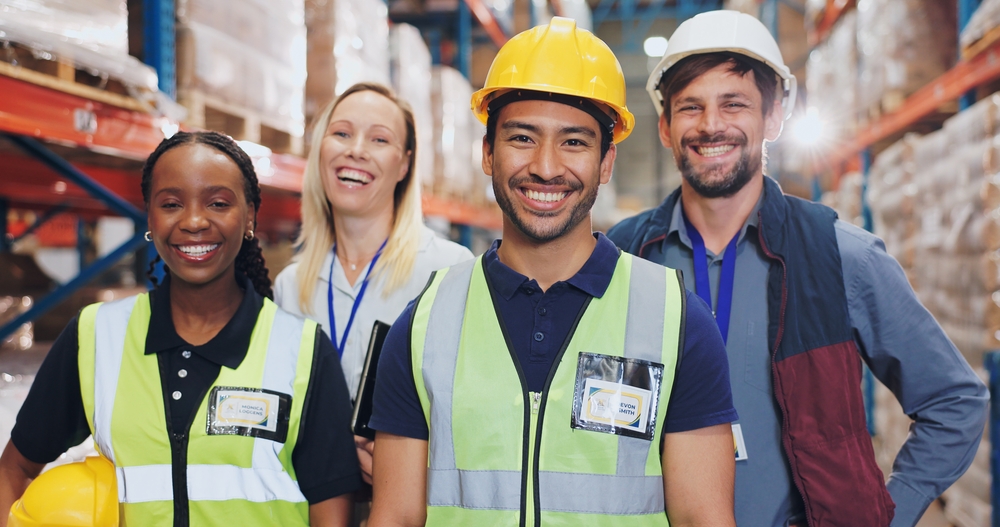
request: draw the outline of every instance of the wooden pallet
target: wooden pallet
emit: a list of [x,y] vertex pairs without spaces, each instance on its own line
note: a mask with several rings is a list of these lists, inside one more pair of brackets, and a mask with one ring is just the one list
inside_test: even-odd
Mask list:
[[981,38],[962,50],[961,55],[963,60],[969,60],[977,56],[989,48],[1000,39],[1000,25],[990,30]]
[[71,60],[45,53],[40,54],[23,45],[15,43],[5,43],[0,48],[0,75],[2,75],[129,110],[148,112],[152,109],[148,104],[129,95],[129,91],[123,83],[113,78],[93,75],[89,70],[79,67]]
[[267,117],[257,112],[227,102],[219,98],[195,89],[181,89],[178,94],[178,102],[188,109],[188,115],[185,124],[192,127],[218,131],[226,134],[238,140],[246,140],[266,146],[274,152],[298,155],[303,155],[303,137],[297,133],[291,133],[289,124],[280,120]]

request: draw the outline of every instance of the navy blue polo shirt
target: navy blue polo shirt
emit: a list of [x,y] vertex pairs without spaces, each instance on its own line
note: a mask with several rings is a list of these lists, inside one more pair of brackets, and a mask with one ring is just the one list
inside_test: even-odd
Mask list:
[[[488,282],[494,293],[500,321],[505,327],[512,347],[524,373],[528,391],[541,392],[554,360],[588,297],[603,297],[611,281],[619,255],[619,249],[602,234],[596,232],[597,243],[591,256],[572,278],[554,284],[544,293],[536,282],[515,271],[500,261],[496,251],[501,243],[498,239],[482,258]],[[737,416],[732,399],[726,350],[712,313],[704,301],[688,291],[684,343],[666,414],[665,431],[669,433],[687,431],[735,421]],[[428,429],[415,387],[410,360],[410,328],[414,303],[410,302],[392,326],[383,346],[376,384],[371,428],[396,435],[424,440],[428,439]]]

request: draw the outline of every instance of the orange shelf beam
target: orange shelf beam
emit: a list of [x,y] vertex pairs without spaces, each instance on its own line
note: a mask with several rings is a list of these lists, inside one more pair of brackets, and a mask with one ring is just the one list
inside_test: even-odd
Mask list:
[[423,215],[428,216],[443,216],[453,223],[474,226],[491,230],[500,230],[502,226],[502,214],[498,208],[485,208],[464,203],[456,202],[425,194],[422,198]]
[[467,5],[472,13],[476,18],[498,48],[503,46],[509,38],[502,30],[489,8],[480,0],[463,0]]
[[968,91],[993,80],[1000,78],[1000,40],[978,55],[967,60],[963,60],[950,70],[906,99],[898,110],[884,115],[870,126],[860,131],[854,139],[844,146],[834,151],[828,158],[830,163],[834,166],[858,154],[865,148],[881,140],[900,132],[933,112],[945,103],[958,98]]
[[809,46],[816,46],[826,38],[834,25],[844,13],[854,8],[856,4],[856,0],[827,0],[827,5],[821,18],[814,31],[808,35]]

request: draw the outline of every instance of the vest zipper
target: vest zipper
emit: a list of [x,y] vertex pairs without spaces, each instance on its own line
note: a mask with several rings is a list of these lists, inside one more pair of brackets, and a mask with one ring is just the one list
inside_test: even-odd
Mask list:
[[542,394],[541,392],[529,392],[529,397],[531,400],[531,412],[533,415],[537,415],[539,410]]
[[187,491],[186,457],[188,444],[188,435],[184,433],[176,433],[170,432],[171,445],[172,479],[174,510],[174,527],[185,527],[190,525],[188,496]]

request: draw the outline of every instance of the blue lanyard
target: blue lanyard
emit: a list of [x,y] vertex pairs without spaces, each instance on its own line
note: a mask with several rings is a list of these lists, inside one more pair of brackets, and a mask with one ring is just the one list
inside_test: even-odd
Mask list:
[[[740,233],[738,231],[727,246],[723,255],[722,267],[719,283],[719,289],[717,306],[714,312],[717,323],[724,341],[727,342],[734,286],[737,244]],[[713,304],[708,269],[707,254],[703,238],[697,230],[684,215],[684,220],[687,232],[692,244],[696,292],[711,308]]]
[[366,291],[369,281],[369,277],[377,262],[388,240],[386,239],[382,244],[372,259],[364,278],[359,292],[354,301],[348,321],[338,346],[336,337],[337,333],[333,301],[333,275],[334,262],[337,258],[336,253],[336,243],[333,247],[333,259],[332,259],[329,273],[328,302],[328,309],[331,332],[331,340],[334,345],[339,357],[342,357],[347,339],[356,314]]

